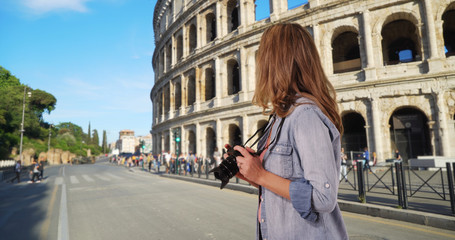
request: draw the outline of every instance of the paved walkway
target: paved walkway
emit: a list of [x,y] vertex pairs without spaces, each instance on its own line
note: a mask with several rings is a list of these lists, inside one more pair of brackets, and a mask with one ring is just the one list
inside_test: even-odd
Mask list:
[[[366,203],[360,203],[358,199],[358,191],[354,189],[355,184],[353,172],[348,173],[348,182],[341,181],[339,189],[339,203],[341,210],[346,211],[392,219],[410,222],[444,229],[455,230],[455,217],[452,213],[447,189],[445,193],[446,200],[443,199],[444,195],[441,191],[445,188],[431,181],[441,181],[441,176],[445,175],[431,171],[422,171],[417,173],[418,175],[414,176],[412,170],[410,176],[405,177],[411,179],[417,178],[420,182],[414,180],[411,185],[413,196],[408,198],[408,209],[402,209],[398,208],[398,199],[396,187],[392,187],[392,180],[391,173],[384,169],[373,169],[376,173],[369,173],[367,188],[371,188],[366,194]],[[212,175],[200,174],[186,175],[167,174],[163,172],[164,168],[161,168],[160,174],[152,171],[153,174],[158,174],[163,177],[178,179],[218,187],[220,186],[220,181],[216,180]],[[244,181],[233,178],[225,188],[257,194],[257,189],[251,186]],[[132,168],[136,171],[141,171],[141,168]],[[391,191],[396,191],[393,195]],[[426,183],[433,188],[428,187]],[[415,192],[419,187],[419,191]],[[410,195],[409,188],[408,195]]]

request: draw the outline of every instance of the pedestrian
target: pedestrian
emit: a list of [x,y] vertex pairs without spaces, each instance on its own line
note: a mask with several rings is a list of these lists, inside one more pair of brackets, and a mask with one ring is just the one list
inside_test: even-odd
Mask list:
[[347,183],[347,154],[346,156],[344,148],[341,148],[341,167],[340,178],[340,182],[343,178]]
[[31,170],[32,177],[31,181],[28,182],[31,183],[35,183],[35,179],[35,177],[37,181],[36,182],[38,183],[40,182],[39,177],[39,172],[40,174],[39,168],[39,164],[34,160],[33,159],[31,166],[32,164],[32,172]]
[[256,86],[252,104],[258,105],[272,114],[268,127],[259,141],[257,153],[253,149],[240,146],[233,147],[243,155],[236,158],[240,172],[236,176],[249,182],[254,186],[259,187],[259,204],[257,220],[257,239],[348,239],[344,222],[337,201],[338,183],[341,161],[340,133],[343,128],[335,96],[335,91],[324,73],[320,59],[312,37],[305,28],[297,24],[277,24],[266,29],[261,38],[256,60]]
[[40,173],[39,175],[39,179],[42,180],[43,180],[44,163],[43,161],[42,161],[43,160],[39,161],[39,165],[38,169]]
[[151,153],[150,154],[149,153],[147,157],[148,165],[148,171],[151,172],[152,164],[154,159]]
[[395,152],[395,161],[402,161],[402,158],[400,154],[398,149],[396,149]]
[[16,178],[19,184],[20,182],[20,176],[22,165],[21,167],[21,162],[22,161],[18,160],[15,165],[15,177],[9,181],[12,183],[13,183]]
[[365,168],[366,169],[370,169],[369,161],[370,157],[370,155],[367,147],[365,147],[364,150],[363,154],[364,164],[363,164]]

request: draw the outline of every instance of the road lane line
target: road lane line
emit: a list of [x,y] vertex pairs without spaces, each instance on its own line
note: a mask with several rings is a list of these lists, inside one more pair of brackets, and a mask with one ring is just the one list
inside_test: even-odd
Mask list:
[[47,239],[49,227],[50,225],[53,208],[57,193],[58,188],[57,184],[55,187],[54,185],[54,189],[52,193],[48,208],[46,214],[45,221],[42,226],[40,234],[40,239]]
[[69,240],[68,223],[67,201],[66,190],[66,186],[64,183],[62,186],[62,194],[61,198],[60,209],[58,227],[58,240]]
[[350,213],[344,212],[342,213],[343,217],[348,217],[357,219],[362,220],[388,225],[396,227],[406,228],[412,230],[423,232],[427,233],[446,237],[455,239],[455,234],[450,234],[429,230],[423,229],[420,227],[416,227],[389,221],[385,220],[376,219],[372,219],[368,217],[357,215],[355,215]]
[[78,184],[79,182],[79,180],[74,176],[70,176],[70,182],[73,184]]
[[93,182],[94,180],[90,177],[87,175],[82,175],[83,178],[88,182]]

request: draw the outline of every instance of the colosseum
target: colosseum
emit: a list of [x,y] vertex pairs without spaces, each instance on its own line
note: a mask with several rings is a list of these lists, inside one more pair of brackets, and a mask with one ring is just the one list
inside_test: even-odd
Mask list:
[[[358,151],[367,146],[371,152],[376,152],[379,162],[393,157],[395,149],[399,149],[404,160],[424,155],[455,156],[455,0],[313,0],[303,1],[297,6],[288,6],[287,0],[158,0],[154,10],[153,22],[156,46],[152,62],[155,72],[155,83],[150,96],[153,103],[153,115],[152,132],[155,152],[168,151],[174,152],[177,146],[183,152],[193,151],[206,156],[211,155],[215,147],[221,148],[225,143],[240,144],[254,134],[256,130],[267,122],[268,116],[262,115],[262,109],[251,104],[255,86],[255,58],[260,38],[264,30],[272,24],[284,22],[298,23],[307,28],[313,37],[322,59],[326,74],[335,88],[345,131],[342,140],[342,146],[348,151]],[[255,11],[261,7],[266,13],[264,18],[258,19]],[[175,142],[176,133],[183,140],[179,143]]]

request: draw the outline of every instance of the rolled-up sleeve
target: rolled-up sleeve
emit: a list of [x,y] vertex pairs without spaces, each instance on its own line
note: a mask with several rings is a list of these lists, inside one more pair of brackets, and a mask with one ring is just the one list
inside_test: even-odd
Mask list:
[[[303,218],[315,218],[311,213],[318,212],[332,212],[337,203],[338,174],[337,161],[333,144],[330,131],[314,108],[306,108],[298,112],[298,116],[293,124],[293,133],[296,155],[303,170],[304,174],[304,178],[292,182],[290,186],[290,194],[292,203],[295,209],[300,213]],[[333,136],[339,142],[339,135],[336,131],[337,136]]]
[[317,214],[313,211],[311,201],[312,191],[313,187],[311,185],[306,179],[303,178],[296,181],[292,181],[290,184],[289,189],[291,201],[294,207],[300,215],[301,217],[305,219],[313,222],[317,220]]

